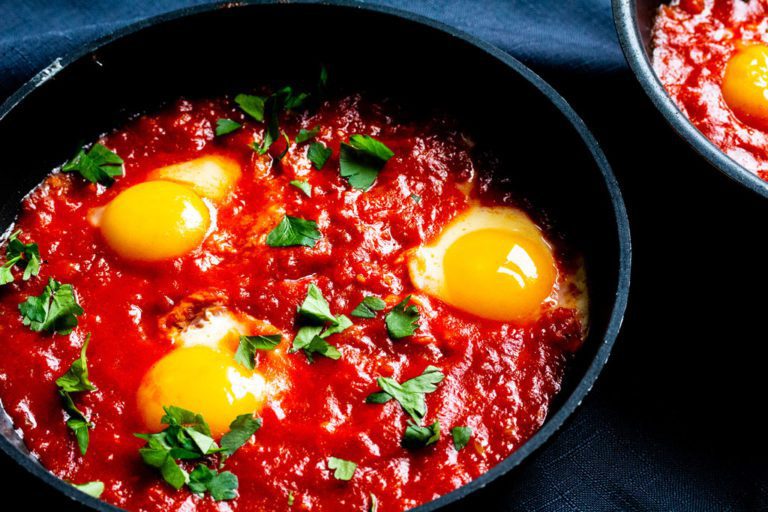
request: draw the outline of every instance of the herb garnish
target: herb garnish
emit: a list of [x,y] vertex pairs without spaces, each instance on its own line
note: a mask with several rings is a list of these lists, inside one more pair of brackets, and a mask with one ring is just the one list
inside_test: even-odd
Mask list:
[[465,447],[468,443],[473,433],[471,427],[463,426],[454,427],[450,430],[453,439],[453,443],[456,450],[459,451]]
[[307,197],[312,197],[312,188],[310,184],[306,181],[297,180],[293,180],[288,183],[297,188],[303,192]]
[[23,324],[29,326],[31,330],[36,332],[45,331],[51,331],[61,335],[68,334],[78,325],[77,316],[82,315],[84,311],[78,304],[73,287],[68,284],[62,284],[49,277],[49,282],[40,296],[29,296],[25,302],[19,304],[19,309],[22,316]]
[[433,392],[437,389],[436,385],[444,379],[444,375],[438,368],[429,365],[421,375],[406,381],[401,384],[392,378],[384,377],[378,377],[377,382],[382,391],[371,394],[366,399],[367,403],[383,404],[394,398],[400,404],[402,408],[414,421],[419,422],[425,417],[426,409],[425,394]]
[[73,487],[90,496],[98,499],[102,494],[105,488],[103,482],[99,481],[92,481],[82,484],[71,484]]
[[419,327],[418,322],[420,316],[418,310],[415,305],[407,305],[412,297],[409,295],[392,309],[385,317],[385,322],[389,336],[393,339],[400,339],[414,334],[415,330]]
[[340,151],[340,175],[347,179],[352,187],[361,190],[367,190],[372,186],[379,173],[386,163],[394,154],[386,145],[367,135],[351,135],[348,143],[342,143]]
[[352,316],[363,318],[375,318],[377,311],[381,311],[386,307],[386,303],[381,298],[374,296],[366,296],[362,301],[351,313]]
[[229,426],[229,431],[223,435],[220,441],[222,458],[222,466],[226,459],[242,446],[261,428],[262,424],[261,418],[255,417],[251,414],[244,414],[237,417]]
[[255,355],[257,350],[266,351],[274,350],[280,342],[283,337],[279,334],[274,335],[265,335],[247,336],[241,335],[239,339],[239,345],[234,357],[235,361],[239,363],[249,370],[253,370],[255,363]]
[[310,140],[316,137],[320,130],[320,126],[316,126],[309,130],[301,129],[299,133],[295,139],[296,144],[300,144]]
[[71,160],[63,165],[61,169],[64,172],[77,172],[84,178],[93,183],[98,183],[109,186],[114,182],[114,178],[123,174],[123,160],[115,153],[100,143],[96,143],[86,152],[83,147],[79,151]]
[[440,439],[440,425],[438,421],[426,427],[419,426],[409,420],[408,424],[401,442],[402,446],[408,449],[417,449],[425,447],[435,443]]
[[286,215],[285,215],[281,221],[268,235],[266,239],[267,246],[276,247],[301,246],[314,247],[316,243],[322,236],[318,230],[316,222]]
[[422,198],[418,195],[414,193],[412,193],[411,195],[410,193],[410,197],[416,204],[420,203]]
[[263,97],[259,96],[243,94],[238,94],[234,101],[237,103],[241,110],[257,121],[262,122],[264,121],[264,114],[265,102]]
[[207,491],[215,501],[231,500],[237,497],[236,491],[239,484],[237,476],[228,471],[218,472],[209,468],[203,464],[198,464],[195,468],[189,475],[188,487],[192,492],[202,497]]
[[216,121],[215,136],[221,136],[229,134],[241,128],[242,124],[230,119],[220,118]]
[[307,157],[315,168],[318,170],[322,170],[322,169],[332,154],[332,150],[326,146],[321,142],[313,142],[309,147],[307,151]]
[[306,298],[298,308],[298,312],[302,320],[307,324],[300,327],[294,339],[290,351],[291,353],[303,350],[309,361],[313,363],[313,354],[318,354],[334,360],[340,359],[341,355],[337,348],[326,341],[327,337],[345,330],[352,325],[351,320],[344,315],[332,315],[327,301],[323,296],[321,290],[313,283],[309,283]]
[[30,277],[39,275],[41,260],[38,245],[34,243],[25,244],[17,238],[22,231],[18,230],[13,233],[9,237],[6,249],[6,262],[0,268],[0,285],[4,285],[14,281],[14,277],[12,273],[12,268],[15,267],[23,268],[22,280],[27,281]]
[[345,481],[351,480],[357,467],[357,463],[334,457],[329,457],[327,460],[328,469],[335,471],[333,475],[335,479]]
[[89,429],[94,426],[76,406],[73,401],[71,394],[75,393],[92,391],[97,388],[89,381],[86,353],[90,340],[90,333],[84,341],[79,358],[73,362],[67,372],[55,381],[62,399],[63,406],[69,417],[66,421],[67,426],[75,435],[81,455],[85,455],[89,444]]

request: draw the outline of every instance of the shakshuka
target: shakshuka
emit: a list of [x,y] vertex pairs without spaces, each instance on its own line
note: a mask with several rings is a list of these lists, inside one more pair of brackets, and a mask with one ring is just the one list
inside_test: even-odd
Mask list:
[[768,181],[768,0],[677,0],[668,5],[662,5],[656,17],[653,32],[653,66],[664,87],[681,110],[699,130],[731,158],[763,179]]
[[447,115],[413,116],[393,101],[358,94],[333,96],[286,87],[214,99],[179,100],[159,113],[141,116],[80,149],[23,199],[18,217],[2,238],[5,257],[0,275],[0,399],[31,453],[56,476],[90,494],[130,511],[223,510],[401,511],[428,502],[480,476],[520,447],[543,423],[570,354],[581,346],[587,327],[587,289],[582,259],[557,230],[503,179],[511,171],[493,158],[480,158],[474,138]]

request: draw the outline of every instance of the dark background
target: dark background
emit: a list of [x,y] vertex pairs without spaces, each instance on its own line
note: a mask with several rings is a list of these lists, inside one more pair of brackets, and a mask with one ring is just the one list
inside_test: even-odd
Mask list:
[[[669,128],[644,95],[627,68],[615,36],[609,0],[564,0],[423,1],[387,0],[378,3],[410,10],[448,23],[500,47],[526,63],[559,90],[585,120],[601,144],[621,184],[629,212],[634,250],[632,293],[624,327],[608,365],[589,396],[556,436],[520,467],[456,509],[547,511],[671,510],[721,511],[768,510],[768,474],[765,411],[768,276],[766,272],[766,229],[768,201],[742,189],[704,162]],[[0,0],[0,101],[55,58],[138,19],[201,2],[177,0],[137,0],[120,4],[109,0]],[[6,498],[22,495],[61,511],[62,501],[3,458],[0,462],[0,488]]]

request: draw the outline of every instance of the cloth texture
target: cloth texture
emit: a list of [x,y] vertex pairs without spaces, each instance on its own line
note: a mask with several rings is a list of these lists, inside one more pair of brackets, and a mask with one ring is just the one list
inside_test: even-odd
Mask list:
[[[451,510],[520,511],[723,511],[768,510],[768,453],[763,406],[768,385],[765,378],[765,293],[768,283],[763,257],[768,201],[735,185],[700,158],[668,127],[639,87],[625,63],[615,33],[609,0],[426,0],[381,0],[381,4],[408,10],[450,24],[495,45],[523,61],[552,84],[580,113],[603,147],[624,191],[631,222],[634,249],[633,282],[628,314],[610,361],[591,393],[561,430],[523,465]],[[202,2],[195,0],[54,0],[0,0],[0,102],[55,58],[139,19]],[[38,508],[61,499],[2,458],[0,464],[4,496],[23,495]]]

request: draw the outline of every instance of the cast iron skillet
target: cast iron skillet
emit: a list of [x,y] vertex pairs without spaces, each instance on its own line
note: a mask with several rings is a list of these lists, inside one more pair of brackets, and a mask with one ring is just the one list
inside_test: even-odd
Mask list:
[[[591,326],[587,342],[571,363],[544,427],[517,451],[481,477],[451,493],[416,509],[420,512],[433,511],[460,500],[511,470],[543,443],[562,425],[588,392],[606,362],[621,325],[628,294],[631,255],[628,222],[620,191],[601,149],[579,117],[556,92],[517,60],[489,45],[444,25],[405,12],[344,2],[282,3],[222,4],[181,10],[140,22],[85,47],[73,55],[60,58],[25,85],[0,107],[0,139],[8,149],[0,179],[0,231],[13,221],[20,201],[51,169],[72,155],[79,145],[123,123],[131,114],[152,110],[180,96],[211,96],[246,90],[264,82],[277,85],[315,80],[321,61],[328,67],[332,81],[348,89],[387,94],[416,112],[428,107],[446,110],[461,120],[481,146],[494,148],[509,170],[508,185],[547,211],[584,255],[590,280]],[[0,447],[15,462],[68,497],[99,511],[119,510],[77,491],[48,472],[29,454],[2,411],[6,426],[0,428]]]
[[768,198],[768,183],[730,158],[698,130],[678,108],[674,101],[669,96],[653,70],[650,60],[651,46],[651,33],[657,9],[662,4],[668,4],[670,0],[612,0],[614,18],[620,42],[629,65],[648,96],[656,107],[682,138],[719,170],[745,187],[763,196]]

